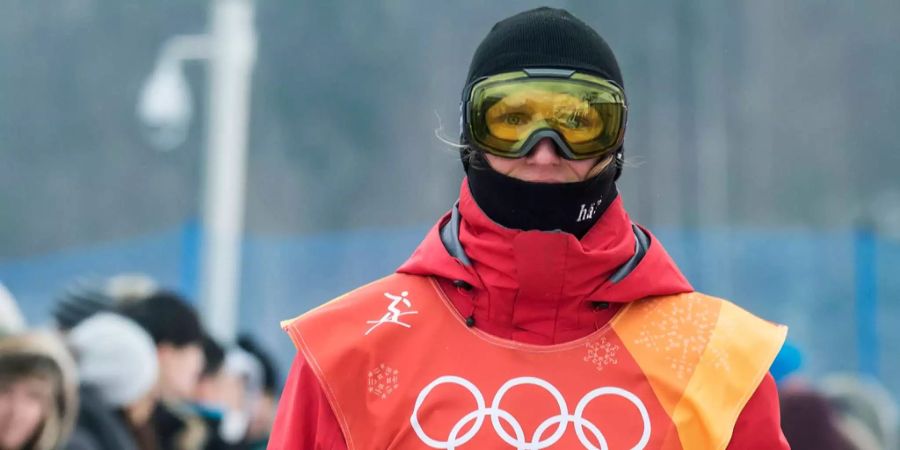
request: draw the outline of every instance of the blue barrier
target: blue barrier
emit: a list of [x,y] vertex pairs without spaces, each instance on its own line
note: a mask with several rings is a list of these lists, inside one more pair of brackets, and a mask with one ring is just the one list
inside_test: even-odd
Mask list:
[[[900,244],[865,231],[813,231],[796,229],[719,229],[689,230],[661,228],[654,232],[698,290],[729,299],[765,318],[790,325],[791,341],[804,351],[805,370],[813,377],[830,371],[857,371],[878,375],[895,394],[900,394],[900,362],[889,343],[900,342],[900,305],[892,299],[900,298],[900,281],[893,273],[893,267],[900,267]],[[392,272],[410,254],[429,228],[425,225],[410,228],[361,230],[300,236],[247,236],[244,243],[240,320],[241,330],[252,332],[277,355],[282,368],[286,370],[294,353],[290,341],[279,331],[278,321],[290,318],[350,289]],[[0,280],[15,294],[31,324],[46,322],[53,304],[65,285],[80,277],[104,277],[123,272],[145,272],[165,284],[192,295],[197,292],[197,258],[199,231],[194,223],[148,236],[17,260],[0,261]]]

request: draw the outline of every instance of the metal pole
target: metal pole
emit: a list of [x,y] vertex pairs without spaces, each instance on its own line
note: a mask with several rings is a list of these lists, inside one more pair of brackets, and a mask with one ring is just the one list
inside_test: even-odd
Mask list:
[[204,322],[211,334],[224,342],[232,342],[236,334],[238,301],[240,289],[241,255],[245,193],[246,162],[251,75],[256,53],[256,34],[253,26],[254,6],[251,0],[213,0],[211,16],[207,145],[204,180],[202,269],[200,293]]

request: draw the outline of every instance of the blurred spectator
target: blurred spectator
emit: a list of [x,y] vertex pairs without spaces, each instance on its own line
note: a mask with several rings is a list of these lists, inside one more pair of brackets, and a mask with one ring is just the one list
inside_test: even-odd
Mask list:
[[238,346],[227,350],[210,338],[204,340],[204,349],[207,363],[197,389],[195,397],[198,409],[209,425],[210,437],[206,450],[263,449],[267,446],[267,439],[275,414],[275,393],[278,389],[277,377],[272,360],[251,337],[245,335],[238,338]]
[[789,388],[781,390],[780,395],[782,430],[792,450],[862,450],[855,446],[844,433],[837,415],[831,403],[821,394],[810,388],[800,386],[798,382]]
[[238,337],[238,344],[241,348],[255,357],[260,364],[263,371],[263,376],[261,390],[252,407],[249,426],[246,440],[252,450],[262,450],[267,447],[268,437],[273,425],[277,407],[277,396],[281,389],[278,383],[279,378],[274,360],[269,353],[265,351],[259,343],[249,335],[244,334]]
[[121,312],[138,323],[149,333],[156,345],[156,353],[160,372],[158,387],[162,401],[153,413],[152,422],[162,450],[188,450],[201,448],[205,434],[205,427],[202,420],[189,405],[204,364],[204,357],[202,343],[204,334],[198,317],[192,306],[179,295],[171,291],[159,290],[148,297],[122,303],[118,308]]
[[100,283],[83,280],[78,280],[66,287],[60,299],[54,308],[52,314],[58,328],[63,332],[67,332],[89,317],[99,312],[112,310],[114,306],[112,298],[107,295]]
[[11,293],[0,283],[0,336],[21,332],[25,329],[25,321]]
[[68,285],[52,313],[58,327],[64,332],[69,330],[85,319],[98,312],[114,310],[117,306],[131,303],[148,298],[158,290],[156,282],[148,276],[141,274],[123,274],[102,280],[92,280],[80,279]]
[[821,384],[823,393],[833,406],[848,437],[862,450],[877,449],[897,449],[900,445],[897,434],[900,421],[897,404],[888,390],[876,380],[849,374],[835,374],[824,378]]
[[225,353],[224,348],[215,341],[215,339],[208,335],[204,335],[203,340],[204,366],[197,384],[195,398],[200,397],[204,397],[207,393],[216,391],[224,363],[225,357]]
[[244,398],[244,391],[241,380],[231,372],[225,370],[225,363],[226,355],[225,350],[212,338],[206,335],[203,345],[206,363],[195,393],[195,401],[197,409],[207,425],[207,439],[204,449],[209,450],[230,450],[246,448],[240,442],[246,429],[246,421],[238,416],[236,421],[235,411],[240,415]]
[[77,397],[74,364],[60,341],[54,336],[42,333],[29,333],[13,336],[0,337],[0,447],[4,450],[55,450],[67,437],[74,421],[77,408]]
[[224,369],[228,383],[228,389],[235,394],[235,403],[233,409],[229,410],[223,420],[223,426],[220,430],[226,442],[245,442],[248,437],[248,433],[253,411],[261,395],[264,372],[261,364],[256,357],[236,346],[229,349],[226,353]]
[[76,429],[66,449],[71,450],[154,450],[158,448],[154,434],[148,423],[156,402],[155,388],[158,378],[158,368],[154,345],[151,338],[138,324],[117,314],[100,312],[84,320],[71,330],[68,336],[68,342],[76,356],[81,383],[81,405]]
[[176,293],[167,291],[159,291],[144,299],[125,303],[120,306],[121,313],[135,321],[149,333],[155,342],[160,371],[160,392],[164,400],[185,400],[191,397],[203,366],[202,327],[194,308]]

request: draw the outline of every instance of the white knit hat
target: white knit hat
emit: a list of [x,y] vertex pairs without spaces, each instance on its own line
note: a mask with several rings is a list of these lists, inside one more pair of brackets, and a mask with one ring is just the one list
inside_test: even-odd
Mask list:
[[9,291],[0,282],[0,336],[7,334],[14,334],[24,331],[26,327],[24,319],[16,304],[15,299]]
[[98,313],[73,328],[69,334],[69,342],[76,356],[80,375],[82,382],[96,387],[105,401],[111,405],[119,407],[129,405],[147,394],[156,384],[158,377],[158,364],[155,345],[149,334],[135,322],[118,314],[108,313]]

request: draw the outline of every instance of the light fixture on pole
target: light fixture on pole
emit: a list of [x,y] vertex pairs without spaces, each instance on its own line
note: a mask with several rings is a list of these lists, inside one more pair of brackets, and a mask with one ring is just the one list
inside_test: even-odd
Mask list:
[[190,61],[206,61],[210,59],[212,44],[210,34],[176,36],[166,41],[161,50],[154,69],[142,88],[137,107],[137,114],[140,121],[145,127],[150,143],[159,150],[167,151],[175,149],[184,143],[193,115],[193,100],[190,88],[184,74],[183,65]]
[[151,143],[160,150],[172,150],[184,143],[193,113],[192,98],[182,67],[186,61],[200,60],[208,63],[208,115],[202,211],[202,242],[200,296],[202,317],[211,334],[224,342],[232,342],[236,334],[241,265],[240,261],[243,226],[251,72],[255,61],[257,39],[254,27],[254,5],[252,0],[214,0],[211,5],[210,31],[206,34],[173,37],[164,44],[154,70],[141,91],[137,109],[138,118],[146,127]]

